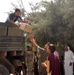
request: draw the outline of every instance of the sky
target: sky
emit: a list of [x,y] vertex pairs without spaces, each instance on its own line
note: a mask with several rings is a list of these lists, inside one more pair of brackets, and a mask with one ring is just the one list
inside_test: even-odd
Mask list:
[[[8,16],[9,15],[5,12],[10,12],[12,10],[13,6],[12,7],[11,2],[15,4],[17,4],[17,0],[0,0],[0,22],[5,22]],[[26,11],[29,12],[30,12],[30,9],[29,2],[32,2],[34,4],[43,0],[22,0]],[[49,1],[51,0],[47,0]]]

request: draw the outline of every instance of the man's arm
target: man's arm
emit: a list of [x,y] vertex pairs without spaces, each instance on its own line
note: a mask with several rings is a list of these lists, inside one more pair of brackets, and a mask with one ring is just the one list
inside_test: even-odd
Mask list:
[[[11,23],[17,27],[19,28],[19,24],[18,26],[13,20],[8,20],[10,24]],[[26,23],[30,24],[29,23],[29,21],[25,21],[21,20],[21,22]]]
[[19,24],[18,26],[14,21],[10,20],[8,21],[14,25],[19,28]]
[[45,50],[45,49],[41,47],[37,44],[35,39],[34,39],[33,35],[29,34],[29,38],[31,42],[32,42],[34,46],[41,50]]
[[28,20],[23,20],[23,23],[28,23],[30,25],[32,23]]
[[74,55],[72,51],[70,53],[71,60],[70,61],[70,65],[71,67],[72,63],[74,63]]
[[41,50],[45,51],[45,49],[41,47],[37,44],[35,39],[34,39],[33,35],[29,34],[29,38],[30,40],[37,49],[39,51],[43,51]]
[[21,22],[30,24],[30,21],[28,20],[22,20],[22,19],[19,15],[19,17],[18,21]]
[[38,47],[38,44],[37,44],[35,39],[34,38],[31,34],[29,34],[29,38],[31,42],[32,42],[35,47]]

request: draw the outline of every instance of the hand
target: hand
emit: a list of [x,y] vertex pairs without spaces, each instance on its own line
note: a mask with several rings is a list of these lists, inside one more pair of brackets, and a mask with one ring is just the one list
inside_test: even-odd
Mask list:
[[72,62],[70,62],[69,66],[73,65],[72,64]]
[[44,62],[40,65],[43,65],[41,66],[47,68],[47,66],[45,62]]
[[33,40],[34,38],[32,34],[29,34],[28,36],[30,40]]
[[44,48],[46,51],[49,47],[48,44],[49,43],[45,44]]
[[22,22],[30,24],[32,23],[28,20],[25,20]]
[[32,35],[30,34],[28,35],[30,40],[33,44],[36,48],[38,45],[36,42],[36,41]]

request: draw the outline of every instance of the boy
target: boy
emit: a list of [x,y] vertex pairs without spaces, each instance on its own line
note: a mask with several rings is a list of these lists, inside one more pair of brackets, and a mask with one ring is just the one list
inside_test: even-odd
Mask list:
[[[54,54],[54,52],[56,49],[54,45],[52,44],[48,44],[50,43],[45,44],[45,47],[43,48],[39,47],[32,35],[30,34],[29,36],[30,40],[34,45],[34,46],[39,48],[40,49],[44,51],[45,50],[46,50],[46,51],[48,54],[48,58],[47,59],[50,63],[50,67],[48,68],[50,68],[49,72],[51,72],[51,75],[60,75],[60,64],[58,56]],[[44,61],[42,64],[43,67],[47,68],[47,65]],[[44,55],[43,54],[43,56],[44,56]],[[45,49],[44,49],[44,48],[45,48]]]
[[21,12],[20,9],[15,9],[15,12],[10,14],[7,19],[6,22],[6,23],[10,23],[14,25],[19,28],[19,24],[18,26],[15,22],[17,21],[25,23],[31,23],[27,20],[23,21],[25,20],[21,20],[23,19],[20,17]]
[[[50,60],[50,68],[49,72],[51,72],[51,75],[60,75],[60,65],[58,57],[54,54],[55,48],[56,47],[52,44],[48,44],[48,42],[45,46],[45,49],[47,52],[49,54],[47,59],[48,59],[49,62]],[[47,68],[47,65],[44,61],[42,64],[43,67]]]

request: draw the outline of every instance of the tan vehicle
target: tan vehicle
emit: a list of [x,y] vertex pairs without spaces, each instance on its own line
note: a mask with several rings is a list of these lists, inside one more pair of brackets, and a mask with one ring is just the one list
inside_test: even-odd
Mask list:
[[13,73],[14,75],[15,71],[15,67],[19,65],[20,63],[25,61],[25,57],[24,53],[25,49],[25,38],[23,34],[23,31],[15,27],[14,26],[14,25],[2,23],[0,23],[0,75],[10,75],[8,74]]

